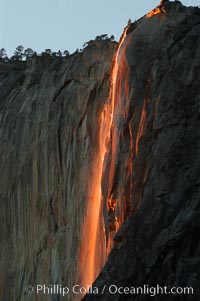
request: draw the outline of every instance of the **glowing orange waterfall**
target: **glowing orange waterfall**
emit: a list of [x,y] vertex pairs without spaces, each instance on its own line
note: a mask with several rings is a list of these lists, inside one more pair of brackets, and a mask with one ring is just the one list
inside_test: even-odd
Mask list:
[[111,142],[111,164],[109,173],[109,185],[107,199],[108,222],[107,241],[107,247],[106,251],[108,256],[113,246],[113,241],[115,234],[118,230],[124,219],[124,209],[120,199],[112,194],[112,188],[116,171],[116,164],[118,156],[118,141],[120,134],[120,130],[119,126],[120,120],[125,117],[125,109],[127,101],[129,97],[129,69],[125,53],[131,39],[127,37],[127,31],[129,27],[127,25],[120,40],[119,46],[115,58],[113,68],[111,76],[112,82],[110,91],[110,95],[112,108],[112,128],[110,128],[110,133],[112,133]]
[[[125,29],[123,34],[120,40],[119,44],[115,58],[112,72],[111,77],[111,87],[110,91],[111,101],[112,110],[111,115],[112,115],[111,119],[110,128],[111,130],[111,125],[113,120],[114,108],[115,101],[117,90],[117,81],[119,66],[119,58],[121,47],[126,37],[129,26],[128,25]],[[110,137],[110,130],[109,132],[109,139]]]
[[106,250],[106,238],[104,225],[102,211],[102,200],[103,196],[102,194],[101,183],[103,171],[103,166],[111,136],[111,130],[115,105],[115,101],[117,92],[117,81],[119,66],[119,59],[121,47],[126,37],[127,27],[124,32],[120,40],[116,54],[114,58],[113,66],[111,76],[111,86],[109,96],[109,102],[104,105],[100,117],[99,138],[98,136],[99,146],[92,163],[91,177],[86,202],[86,206],[83,225],[82,225],[78,259],[77,274],[77,282],[84,286],[91,285],[101,270],[106,260],[108,253]]
[[[98,127],[97,146],[93,153],[87,192],[86,199],[86,206],[80,236],[78,258],[76,283],[86,288],[92,284],[100,272],[113,246],[114,237],[120,226],[124,222],[125,213],[129,205],[129,201],[133,199],[133,184],[131,178],[133,171],[133,164],[135,156],[137,156],[139,145],[139,141],[144,131],[146,120],[145,104],[142,108],[138,131],[136,137],[132,134],[129,122],[129,127],[130,151],[126,159],[123,171],[126,184],[122,189],[115,183],[117,176],[117,165],[119,162],[119,143],[122,136],[123,124],[124,120],[127,120],[131,98],[133,92],[129,87],[129,67],[127,61],[126,51],[132,39],[134,31],[127,35],[129,24],[125,29],[119,42],[117,50],[113,60],[113,65],[111,75],[111,83],[108,100],[104,105],[98,116]],[[165,11],[164,6],[160,5],[146,15],[147,19],[159,14],[164,15]],[[107,218],[102,214],[105,214],[105,203],[107,211]],[[107,182],[105,185],[104,178],[105,173]],[[145,173],[143,182],[147,181]]]

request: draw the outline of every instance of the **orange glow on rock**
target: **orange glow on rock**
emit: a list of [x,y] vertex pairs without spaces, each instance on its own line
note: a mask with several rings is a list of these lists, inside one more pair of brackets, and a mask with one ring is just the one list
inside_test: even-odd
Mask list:
[[136,144],[135,148],[136,154],[137,156],[139,145],[139,141],[142,135],[143,135],[145,123],[146,123],[146,112],[144,106],[143,107],[142,112],[141,114],[139,126],[136,139]]
[[[118,90],[117,87],[117,80],[119,75],[120,77],[121,72],[117,72],[119,71],[119,56],[121,48],[121,46],[123,43],[126,37],[127,33],[128,27],[126,27],[120,40],[118,48],[115,56],[113,68],[111,75],[111,86],[110,93],[111,97],[112,113],[112,121],[113,119],[114,107],[116,95]],[[127,91],[127,86],[126,89]]]
[[[122,187],[122,193],[117,193],[115,187],[113,188],[115,180],[119,140],[122,134],[120,124],[121,120],[126,119],[127,109],[129,105],[130,94],[129,83],[129,69],[126,57],[126,50],[131,40],[127,35],[128,25],[124,31],[118,45],[116,53],[114,57],[111,75],[111,84],[109,94],[108,102],[104,104],[101,112],[99,113],[98,120],[99,129],[97,138],[99,142],[95,155],[92,161],[92,169],[87,192],[86,205],[83,223],[81,230],[77,272],[77,283],[85,287],[92,284],[101,270],[113,246],[114,238],[115,234],[124,220],[125,211],[129,205],[127,198],[132,199],[133,189],[133,183],[131,179],[133,172],[133,165],[134,159],[138,152],[140,139],[144,134],[147,118],[145,108],[145,100],[141,112],[137,134],[133,138],[132,130],[129,123],[130,149],[130,153],[127,159],[125,168],[126,172],[126,187]],[[108,179],[107,196],[102,194],[102,189],[101,187],[104,164],[106,156],[111,153],[111,159]],[[161,5],[148,13],[144,18],[150,18],[159,14],[166,14],[164,7]],[[106,202],[107,214],[107,226],[103,221],[103,197]],[[145,184],[146,181],[147,169],[142,183]],[[128,192],[123,189],[129,190]]]
[[129,27],[128,25],[124,31],[119,43],[119,44],[114,60],[113,67],[111,75],[111,83],[110,96],[112,109],[110,129],[110,133],[109,140],[111,137],[111,163],[109,173],[108,195],[106,200],[107,208],[108,219],[107,240],[107,256],[108,256],[113,246],[114,241],[114,237],[120,226],[123,221],[124,215],[124,208],[122,208],[121,201],[119,198],[115,198],[112,193],[112,189],[116,172],[116,164],[118,156],[118,143],[121,130],[118,123],[120,119],[123,119],[125,114],[124,110],[125,106],[126,106],[124,102],[128,99],[129,89],[129,69],[125,53],[130,41],[128,40],[124,43],[127,36],[127,31]]
[[107,135],[106,135],[108,128],[107,121],[107,117],[109,113],[108,106],[105,106],[101,113],[99,123],[100,123],[98,142],[99,140],[99,148],[97,153],[93,161],[91,173],[91,177],[89,182],[86,202],[86,206],[84,219],[83,224],[81,230],[81,237],[79,249],[78,265],[77,270],[77,282],[85,287],[92,284],[99,273],[106,259],[105,254],[106,254],[105,247],[104,237],[105,237],[103,224],[101,220],[101,209],[102,201],[101,180],[103,168],[103,162],[106,151],[106,145]]
[[163,6],[159,6],[161,7],[157,7],[149,12],[149,13],[146,14],[145,18],[150,18],[154,16],[162,13],[165,14],[166,12]]
[[[111,75],[111,85],[109,93],[108,102],[104,105],[100,114],[99,115],[99,134],[97,138],[98,143],[98,147],[92,163],[91,175],[87,191],[86,205],[83,223],[81,228],[79,249],[77,267],[77,283],[85,287],[92,284],[98,275],[106,261],[108,255],[113,245],[113,233],[116,233],[119,228],[120,222],[116,215],[117,205],[117,200],[112,197],[109,197],[106,202],[108,215],[109,231],[109,237],[106,237],[106,231],[103,219],[102,207],[103,205],[103,198],[101,186],[104,164],[106,155],[109,151],[110,143],[112,139],[112,150],[114,149],[117,142],[117,140],[112,129],[116,126],[114,124],[112,127],[114,115],[114,110],[116,110],[116,101],[119,97],[119,92],[120,86],[125,76],[127,85],[124,88],[125,94],[128,94],[128,81],[127,66],[124,66],[120,71],[121,56],[125,54],[125,49],[121,47],[126,37],[128,27],[126,27],[120,41],[113,61],[113,65]],[[113,180],[114,167],[111,162],[110,175],[110,181]],[[116,154],[112,152],[112,156],[115,158]]]

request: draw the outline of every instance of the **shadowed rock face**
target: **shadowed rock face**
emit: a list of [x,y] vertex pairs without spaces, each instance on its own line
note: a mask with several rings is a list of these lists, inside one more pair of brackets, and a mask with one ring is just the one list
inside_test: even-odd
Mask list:
[[[58,283],[70,287],[75,281],[78,248],[80,237],[80,228],[83,221],[83,214],[85,206],[86,192],[88,188],[91,170],[92,159],[95,155],[98,144],[97,134],[99,130],[99,121],[102,104],[107,100],[109,88],[109,75],[116,43],[107,41],[99,41],[86,48],[83,52],[62,60],[47,60],[30,63],[1,64],[0,69],[0,185],[0,200],[1,204],[0,217],[1,224],[0,239],[0,272],[1,276],[0,285],[0,300],[36,300],[36,296],[29,296],[24,294],[24,287],[29,284],[33,285],[43,283],[47,285]],[[37,296],[37,300],[49,300],[50,296]],[[60,300],[54,295],[50,300]]]
[[[113,176],[112,192],[121,204],[126,204],[127,211],[125,221],[115,237],[115,245],[104,268],[94,284],[102,292],[106,284],[104,295],[95,296],[95,294],[87,295],[83,300],[150,300],[150,295],[112,294],[108,291],[109,285],[114,285],[118,287],[157,286],[155,285],[174,287],[184,286],[193,287],[195,295],[169,296],[157,295],[155,300],[199,300],[200,260],[200,245],[199,241],[200,223],[200,158],[199,154],[200,146],[200,113],[199,109],[200,101],[200,73],[200,8],[186,8],[176,1],[172,3],[165,3],[160,9],[161,13],[150,14],[129,27],[128,34],[123,46],[125,50],[125,58],[121,58],[121,64],[126,59],[128,65],[129,81],[129,91],[125,91],[126,87],[122,85],[120,91],[122,108],[120,117],[114,118],[113,133],[118,124],[117,137],[117,155],[114,160],[115,171]],[[118,111],[118,104],[114,111]],[[113,150],[111,146],[111,155]]]
[[[94,284],[101,291],[106,284],[105,294],[101,295],[87,295],[83,300],[149,300],[149,296],[140,296],[109,294],[108,285],[115,284],[119,287],[166,285],[171,286],[192,286],[197,294],[200,275],[199,213],[200,181],[200,110],[199,78],[200,52],[200,13],[198,8],[186,8],[177,1],[172,3],[164,1],[163,5],[153,13],[130,25],[119,55],[119,74],[117,78],[117,88],[109,146],[104,165],[102,183],[103,202],[101,212],[105,220],[106,233],[110,232],[106,204],[109,198],[116,208],[116,215],[123,223],[115,237],[115,245],[105,266]],[[109,101],[111,62],[117,45],[108,41],[94,43],[79,54],[75,54],[63,60],[37,61],[32,63],[0,64],[0,200],[1,204],[0,217],[1,224],[0,239],[0,300],[77,300],[72,294],[64,298],[60,296],[28,295],[24,294],[25,285],[47,284],[62,284],[70,287],[75,283],[81,226],[84,221],[84,212],[87,205],[87,195],[92,179],[95,158],[99,150],[100,118],[104,104]],[[172,300],[198,300],[199,296],[177,296]],[[171,300],[171,296],[159,295],[155,300]]]

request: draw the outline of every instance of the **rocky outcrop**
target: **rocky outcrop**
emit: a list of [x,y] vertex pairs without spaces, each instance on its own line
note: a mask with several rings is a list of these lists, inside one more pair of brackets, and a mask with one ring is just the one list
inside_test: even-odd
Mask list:
[[0,300],[8,301],[13,300],[59,300],[60,296],[29,295],[24,292],[27,285],[46,284],[62,284],[70,287],[75,283],[80,232],[86,204],[86,190],[88,190],[92,161],[99,143],[96,137],[99,130],[99,122],[101,108],[108,98],[109,84],[109,75],[116,43],[108,41],[95,41],[85,48],[82,53],[76,53],[67,58],[59,59],[43,59],[39,58],[32,62],[10,63],[0,65],[0,171],[0,202],[1,206],[0,215],[1,224],[0,239]]
[[200,209],[199,203],[200,191],[199,181],[200,177],[200,134],[199,127],[200,115],[199,110],[200,96],[199,92],[200,80],[199,72],[200,60],[200,8],[185,8],[179,1],[171,2],[167,1],[156,9],[129,27],[126,38],[122,46],[120,66],[122,74],[129,74],[128,85],[126,84],[125,77],[118,75],[118,94],[115,100],[115,115],[112,128],[112,136],[117,140],[112,143],[110,154],[110,164],[105,175],[111,170],[109,188],[103,189],[108,193],[107,197],[113,196],[119,208],[124,207],[125,220],[115,237],[115,245],[103,270],[93,285],[99,289],[101,295],[91,294],[86,296],[83,300],[150,300],[150,294],[144,295],[134,295],[130,293],[109,293],[109,285],[115,285],[119,287],[144,287],[144,284],[154,287],[158,284],[163,287],[193,287],[195,295],[157,295],[154,300],[199,300],[200,258],[199,225]]

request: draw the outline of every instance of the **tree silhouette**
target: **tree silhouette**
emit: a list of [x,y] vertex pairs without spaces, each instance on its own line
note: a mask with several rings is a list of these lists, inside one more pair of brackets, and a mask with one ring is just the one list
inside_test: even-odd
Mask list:
[[131,20],[129,17],[127,24],[128,25],[130,25],[132,21]]
[[98,36],[100,35],[96,36],[95,40],[103,40],[108,39],[108,35],[106,34],[101,34],[103,35]]
[[25,59],[28,60],[29,60],[34,57],[38,55],[37,54],[34,50],[33,52],[33,49],[29,48],[27,48],[24,52]]
[[0,58],[3,59],[7,56],[6,53],[6,52],[5,48],[1,48],[0,51]]
[[60,50],[57,52],[57,56],[62,57],[62,52]]
[[70,55],[69,51],[68,50],[64,50],[63,55],[67,57]]
[[[9,59],[6,54],[6,50],[3,48],[0,49],[0,60],[5,62],[14,61],[22,61],[23,59],[26,61],[30,60],[35,57],[41,56],[43,58],[58,57],[62,58],[64,56],[68,57],[70,54],[68,50],[64,50],[64,52],[63,52],[60,50],[52,52],[52,50],[48,48],[49,49],[45,49],[42,53],[39,54],[31,48],[28,48],[24,50],[24,48],[22,45],[18,45],[20,46],[17,46],[13,55]],[[83,50],[76,49],[76,53],[77,53]]]
[[18,45],[20,46],[17,46],[15,52],[14,53],[14,57],[13,55],[14,60],[22,60],[24,55],[23,53],[24,47],[22,45]]
[[47,56],[51,56],[52,53],[51,49],[45,49],[45,53]]
[[47,58],[52,56],[52,52],[51,49],[45,49],[45,51],[40,54],[42,58]]

